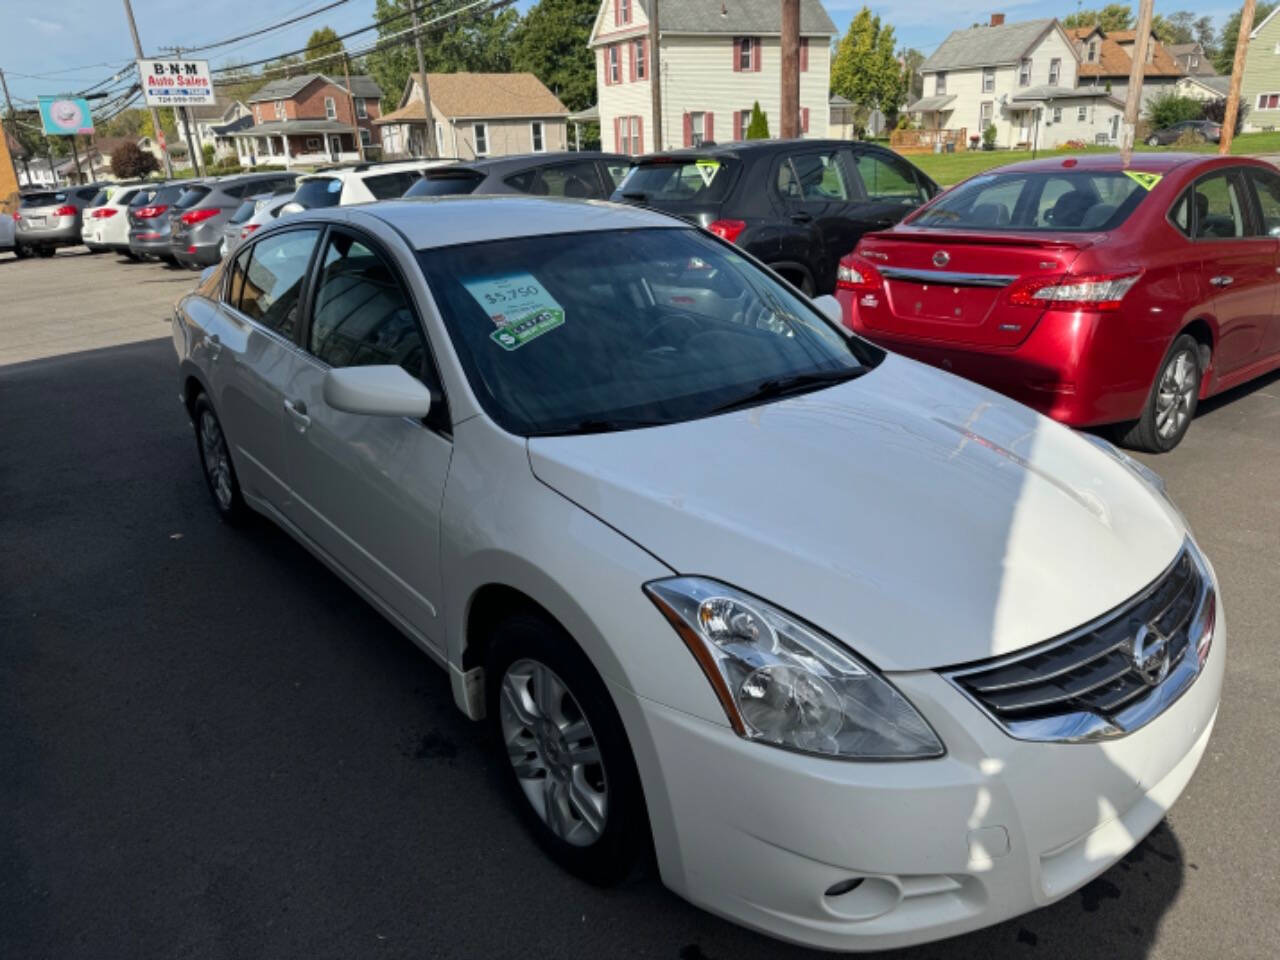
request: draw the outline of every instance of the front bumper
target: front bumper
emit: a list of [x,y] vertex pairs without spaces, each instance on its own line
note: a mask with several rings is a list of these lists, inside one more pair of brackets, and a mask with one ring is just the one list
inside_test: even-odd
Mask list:
[[[1201,674],[1179,700],[1150,724],[1121,739],[1089,744],[1033,743],[1011,739],[948,680],[928,670],[891,677],[937,730],[949,752],[938,760],[892,763],[840,762],[794,754],[741,739],[731,730],[617,690],[615,699],[629,728],[644,783],[662,877],[671,889],[707,910],[784,940],[830,950],[879,950],[935,940],[990,925],[1054,902],[1108,869],[1144,838],[1183,791],[1203,755],[1215,720],[1224,670],[1226,623],[1219,605],[1212,649]],[[856,879],[862,882],[847,894],[826,896],[832,885]]]

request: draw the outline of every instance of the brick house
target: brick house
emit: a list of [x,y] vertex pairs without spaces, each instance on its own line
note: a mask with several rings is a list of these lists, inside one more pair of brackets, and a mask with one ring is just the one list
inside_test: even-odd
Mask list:
[[360,159],[357,135],[365,151],[365,159],[376,157],[380,147],[379,129],[374,122],[381,114],[380,105],[382,91],[369,76],[351,76],[350,96],[342,78],[333,79],[323,74],[313,73],[268,82],[246,101],[254,124],[232,134],[240,162],[248,167],[257,162],[285,165],[354,161]]

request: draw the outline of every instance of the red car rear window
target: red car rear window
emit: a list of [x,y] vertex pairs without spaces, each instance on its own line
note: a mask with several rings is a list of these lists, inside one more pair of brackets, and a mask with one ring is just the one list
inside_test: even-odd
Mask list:
[[992,231],[1047,231],[1096,232],[1114,230],[1127,219],[1147,195],[1150,187],[1143,184],[1141,175],[1135,177],[1121,171],[1097,172],[1064,170],[1045,173],[994,173],[976,177],[941,196],[907,221],[913,226]]

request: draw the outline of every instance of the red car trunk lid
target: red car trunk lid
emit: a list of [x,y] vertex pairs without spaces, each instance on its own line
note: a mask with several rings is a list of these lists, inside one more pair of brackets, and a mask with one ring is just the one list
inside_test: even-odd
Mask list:
[[1044,312],[1040,306],[1022,306],[1009,302],[1009,289],[1021,279],[1067,273],[1083,248],[1097,242],[1099,235],[1055,236],[1048,238],[1031,234],[985,234],[970,232],[906,231],[864,236],[856,252],[878,271],[883,283],[881,296],[863,294],[857,301],[858,316],[868,330],[917,339],[990,347],[1013,347],[1024,341]]

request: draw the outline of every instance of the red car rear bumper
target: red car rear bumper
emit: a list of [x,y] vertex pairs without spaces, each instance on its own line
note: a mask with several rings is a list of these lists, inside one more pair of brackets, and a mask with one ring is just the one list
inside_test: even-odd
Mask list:
[[1157,366],[1168,344],[1162,340],[1136,340],[1122,313],[1046,312],[1026,339],[1015,348],[988,348],[909,338],[867,329],[858,321],[855,294],[843,289],[835,293],[842,306],[845,324],[860,335],[888,349],[962,376],[1006,395],[1062,423],[1078,427],[1133,420],[1140,416]]

